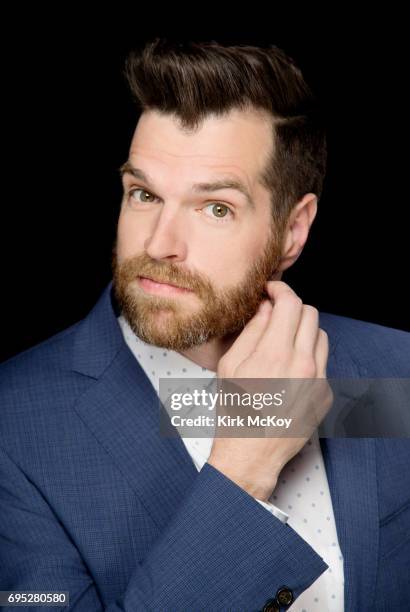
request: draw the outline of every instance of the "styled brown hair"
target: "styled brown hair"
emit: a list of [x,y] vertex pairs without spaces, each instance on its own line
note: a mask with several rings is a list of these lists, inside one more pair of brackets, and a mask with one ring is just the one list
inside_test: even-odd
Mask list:
[[327,149],[324,123],[319,103],[292,58],[277,46],[260,47],[245,45],[222,45],[215,41],[179,43],[155,37],[143,49],[131,51],[126,59],[124,73],[134,99],[140,111],[153,110],[172,114],[179,119],[181,130],[194,131],[209,114],[223,115],[233,109],[248,109],[254,107],[268,112],[272,118],[274,145],[274,152],[260,179],[262,183],[272,194],[272,212],[275,228],[281,236],[291,210],[305,193],[312,192],[320,199],[326,170]]

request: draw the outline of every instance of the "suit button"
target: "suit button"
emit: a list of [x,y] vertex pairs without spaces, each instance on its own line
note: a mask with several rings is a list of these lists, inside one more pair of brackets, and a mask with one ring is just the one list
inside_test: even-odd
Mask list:
[[271,599],[269,600],[268,600],[263,608],[262,612],[280,612],[280,609],[277,601],[275,600],[277,599]]
[[277,591],[276,595],[276,599],[278,603],[282,606],[289,606],[292,602],[294,598],[293,599],[293,594],[291,590],[290,589],[286,587],[282,587]]

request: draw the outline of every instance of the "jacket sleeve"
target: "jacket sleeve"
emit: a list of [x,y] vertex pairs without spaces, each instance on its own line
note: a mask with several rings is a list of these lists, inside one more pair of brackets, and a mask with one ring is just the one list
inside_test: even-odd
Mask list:
[[[278,589],[285,586],[291,590],[295,598],[327,569],[327,564],[293,529],[266,510],[251,496],[210,464],[205,464],[170,522],[161,534],[141,564],[137,562],[126,589],[115,601],[103,601],[90,571],[66,528],[59,520],[48,501],[4,450],[0,450],[0,591],[69,591],[69,609],[75,612],[194,611],[261,610],[267,601],[275,596]],[[66,606],[52,610],[68,610]],[[26,607],[30,612],[38,608]]]

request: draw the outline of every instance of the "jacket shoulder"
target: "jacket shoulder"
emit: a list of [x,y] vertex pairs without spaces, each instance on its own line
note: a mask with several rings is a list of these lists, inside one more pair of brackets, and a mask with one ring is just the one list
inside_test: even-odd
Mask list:
[[410,377],[410,333],[403,330],[389,327],[374,323],[325,312],[319,312],[319,325],[329,335],[329,343],[336,358],[340,360],[349,358],[356,364],[361,376],[376,377]]
[[5,419],[8,414],[13,417],[23,412],[44,411],[52,405],[55,410],[64,405],[81,391],[82,382],[80,377],[76,376],[72,369],[72,357],[75,334],[80,322],[77,322],[69,327],[0,364],[0,392],[1,418]]
[[77,322],[63,330],[29,348],[11,357],[0,364],[0,376],[11,375],[15,372],[23,370],[27,371],[36,368],[40,368],[50,363],[63,365],[67,362],[69,350],[75,332],[81,322]]

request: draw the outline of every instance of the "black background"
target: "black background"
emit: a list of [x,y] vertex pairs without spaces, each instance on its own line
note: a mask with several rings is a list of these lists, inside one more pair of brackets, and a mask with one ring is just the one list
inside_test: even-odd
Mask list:
[[110,259],[121,195],[118,167],[125,161],[137,118],[122,72],[128,50],[157,35],[179,40],[210,40],[240,44],[277,44],[295,59],[326,110],[329,150],[328,171],[318,213],[302,255],[284,278],[306,302],[321,310],[410,331],[408,284],[407,164],[406,133],[408,106],[404,96],[408,69],[404,39],[400,32],[400,16],[373,15],[360,18],[347,14],[321,14],[321,21],[298,14],[266,18],[265,13],[237,16],[224,20],[208,6],[192,8],[189,14],[181,8],[158,19],[136,10],[131,14],[125,8],[115,15],[82,15],[23,13],[3,23],[7,41],[3,56],[3,128],[4,190],[1,210],[2,262],[1,360],[7,358],[67,327],[87,314],[110,279]]

